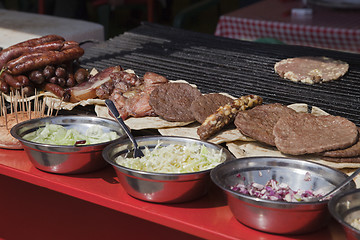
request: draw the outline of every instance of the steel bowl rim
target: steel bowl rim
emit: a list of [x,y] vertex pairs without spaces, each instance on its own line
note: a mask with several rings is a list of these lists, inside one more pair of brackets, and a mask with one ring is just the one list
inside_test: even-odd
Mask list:
[[335,207],[339,200],[344,197],[357,193],[359,193],[360,195],[360,189],[353,189],[355,190],[350,190],[345,192],[339,193],[337,194],[329,200],[328,209],[330,213],[338,222],[354,231],[358,234],[360,235],[360,230],[355,228],[348,223],[335,211]]
[[92,148],[97,146],[101,146],[105,144],[110,144],[120,140],[126,137],[124,132],[124,134],[123,135],[116,139],[106,142],[98,143],[94,144],[76,145],[60,145],[44,143],[40,143],[27,140],[17,134],[17,129],[18,129],[24,125],[30,123],[38,121],[36,120],[41,120],[45,121],[50,119],[59,118],[91,118],[114,122],[115,124],[119,124],[114,120],[102,117],[93,116],[77,115],[65,115],[63,116],[52,116],[41,118],[30,119],[25,121],[20,122],[13,126],[10,131],[10,134],[19,141],[23,143],[30,144],[36,146],[46,147],[53,148],[62,149],[69,148],[74,149],[82,147],[83,148]]
[[[124,142],[130,142],[130,139],[126,138],[125,139],[121,139],[120,141],[112,143],[105,147],[103,151],[103,157],[105,160],[107,162],[118,169],[124,170],[138,174],[139,174],[147,176],[151,175],[160,176],[166,177],[164,176],[174,177],[179,176],[183,176],[200,175],[210,173],[213,168],[201,171],[196,172],[182,173],[166,173],[152,172],[133,169],[125,167],[121,165],[117,164],[113,161],[108,159],[108,157],[106,154],[113,146],[118,145]],[[153,135],[151,136],[145,136],[135,137],[135,140],[147,139],[156,138],[171,138],[176,140],[177,139],[187,139],[196,142],[201,142],[205,143],[209,145],[212,145],[223,150],[223,154],[224,153],[228,156],[233,157],[227,161],[229,161],[235,158],[231,152],[225,148],[220,145],[214,143],[206,142],[203,141],[198,139],[188,137],[176,136],[167,136],[157,135]],[[220,163],[221,164],[225,162]]]
[[[238,158],[224,162],[214,167],[210,173],[211,180],[220,188],[224,191],[230,194],[249,200],[253,202],[261,202],[267,204],[272,204],[275,206],[285,205],[289,206],[310,205],[316,205],[320,206],[321,205],[328,204],[329,200],[324,200],[320,202],[319,201],[301,202],[290,202],[271,200],[263,199],[256,197],[251,196],[234,191],[221,185],[217,180],[214,175],[215,175],[216,171],[224,166],[224,165],[229,164],[234,161],[238,161],[247,159],[252,160],[259,161],[263,158],[278,159],[285,160],[289,160],[294,161],[292,160],[304,161],[310,164],[316,165],[320,165],[327,168],[342,174],[345,178],[347,176],[346,174],[330,167],[320,163],[310,162],[305,160],[297,159],[292,159],[284,157],[262,156],[257,156],[253,157],[250,157]],[[260,160],[255,160],[258,159]]]

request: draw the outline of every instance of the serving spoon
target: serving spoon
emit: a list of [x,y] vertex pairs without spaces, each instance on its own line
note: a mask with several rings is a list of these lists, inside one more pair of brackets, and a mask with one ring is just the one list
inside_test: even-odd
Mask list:
[[105,103],[107,107],[116,119],[123,129],[133,144],[134,146],[134,156],[135,158],[139,157],[143,157],[144,155],[140,148],[139,148],[137,143],[135,139],[131,133],[129,129],[124,122],[121,117],[116,107],[112,101],[106,98]]
[[317,198],[315,197],[311,197],[305,200],[308,201],[322,201],[327,200],[328,197],[333,195],[335,194],[345,186],[352,180],[360,173],[360,168],[359,168],[349,176],[342,182],[339,185],[329,192],[322,196]]

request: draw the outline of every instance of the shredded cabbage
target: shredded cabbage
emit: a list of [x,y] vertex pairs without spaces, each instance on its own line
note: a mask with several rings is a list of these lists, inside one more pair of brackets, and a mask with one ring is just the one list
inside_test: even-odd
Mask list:
[[205,146],[197,144],[175,145],[173,144],[162,147],[160,141],[152,151],[148,148],[144,148],[144,157],[139,158],[131,158],[124,156],[119,156],[115,159],[116,163],[122,166],[133,169],[150,172],[167,173],[188,173],[202,171],[213,168],[224,161],[225,161],[225,156],[221,150],[212,149]]
[[94,144],[110,141],[119,138],[118,134],[115,132],[104,132],[100,126],[94,126],[90,127],[86,130],[85,134],[81,134],[80,132],[75,129],[68,129],[60,125],[47,123],[44,127],[40,128],[33,132],[26,135],[22,137],[26,140],[34,142],[41,143],[57,145],[74,145],[78,141],[85,140],[85,145]]

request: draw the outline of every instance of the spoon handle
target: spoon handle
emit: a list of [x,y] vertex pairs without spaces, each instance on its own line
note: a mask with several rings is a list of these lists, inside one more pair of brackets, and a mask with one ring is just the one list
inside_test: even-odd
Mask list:
[[124,122],[121,117],[116,107],[113,102],[109,99],[106,99],[105,102],[106,105],[111,112],[114,116],[116,119],[120,124],[127,135],[133,144],[135,149],[139,148],[138,147],[137,142],[134,140],[132,135],[129,129]]
[[360,172],[360,168],[358,168],[358,169],[345,179],[342,183],[326,194],[319,199],[320,200],[325,199],[327,197],[332,195],[336,193],[346,185],[357,176]]

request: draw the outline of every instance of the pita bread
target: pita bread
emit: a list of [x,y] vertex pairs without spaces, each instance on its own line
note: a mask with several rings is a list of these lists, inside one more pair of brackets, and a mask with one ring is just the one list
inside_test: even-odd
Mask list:
[[[248,142],[237,141],[231,142],[226,144],[228,149],[236,158],[253,157],[267,156],[276,157],[285,157],[294,159],[298,159],[310,161],[314,162],[328,166],[332,168],[338,169],[350,175],[355,169],[360,167],[360,164],[352,163],[335,163],[322,160],[317,156],[313,155],[305,155],[295,156],[287,155],[283,154],[274,147],[269,146],[258,142]],[[358,176],[356,181],[358,186],[360,186],[360,176]]]
[[304,103],[297,103],[293,104],[287,105],[287,107],[291,108],[297,112],[301,113],[305,113],[309,112],[316,116],[328,115],[330,114],[326,112],[319,108],[315,106],[310,106]]
[[[200,138],[197,133],[197,128],[201,125],[198,123],[194,123],[190,125],[185,127],[163,128],[158,130],[161,135],[176,136],[189,137],[197,139],[201,139]],[[254,141],[254,140],[241,134],[241,132],[234,128],[230,128],[232,129],[227,129],[220,132],[209,139],[207,141],[218,144],[226,142],[230,142],[238,140],[245,141]]]
[[[170,122],[165,120],[158,117],[146,117],[136,118],[132,117],[125,120],[125,124],[131,129],[135,130],[152,129],[158,129],[162,128],[171,127],[185,126],[190,124],[193,122]],[[95,106],[95,112],[98,117],[102,117],[112,119],[114,118],[110,115],[108,110],[106,106],[96,105]]]

